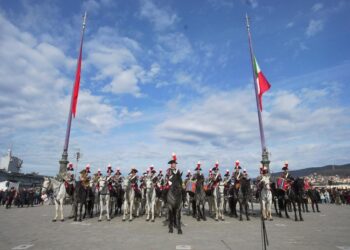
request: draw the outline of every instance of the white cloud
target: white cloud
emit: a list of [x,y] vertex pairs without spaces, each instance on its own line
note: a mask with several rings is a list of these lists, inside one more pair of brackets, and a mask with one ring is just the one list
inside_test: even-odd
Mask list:
[[317,3],[313,5],[311,9],[312,9],[313,12],[317,12],[323,8],[323,4],[321,3]]
[[158,38],[159,44],[158,49],[163,56],[169,59],[171,63],[176,64],[191,59],[191,55],[193,52],[192,46],[190,42],[186,36],[182,33],[178,32],[174,33],[170,33],[165,35],[160,35]]
[[141,0],[141,7],[140,14],[141,18],[144,18],[149,20],[153,25],[155,30],[160,31],[161,31],[173,26],[179,19],[175,13],[174,13],[170,10],[163,9],[157,6],[156,5],[152,0]]
[[292,28],[294,26],[294,22],[290,22],[285,26],[288,28]]
[[315,36],[315,35],[323,30],[324,21],[322,20],[315,20],[311,19],[306,30],[306,36],[309,37]]
[[[208,94],[187,106],[180,105],[176,108],[176,102],[172,104],[171,115],[162,122],[155,130],[158,136],[162,138],[167,142],[177,143],[185,147],[202,148],[196,157],[200,157],[210,160],[229,155],[241,159],[252,171],[259,160],[260,143],[254,95],[252,89],[242,89],[225,92],[216,91]],[[328,161],[323,158],[332,154],[332,150],[323,148],[334,140],[340,139],[342,135],[350,133],[348,126],[350,110],[335,106],[328,102],[328,96],[332,94],[330,89],[308,88],[297,92],[283,91],[275,91],[264,96],[264,108],[263,117],[267,144],[273,155],[272,164],[280,163],[289,158],[298,169],[300,163],[304,166],[316,166]],[[341,146],[343,152],[345,148],[350,148],[350,144],[346,143]],[[295,155],[300,155],[304,150],[309,150],[300,158],[296,158]],[[319,152],[323,152],[322,160],[318,160]],[[222,157],[222,161],[228,163],[228,158]],[[336,157],[340,159],[343,155],[339,153]],[[195,152],[195,150],[190,150],[188,154]]]
[[143,83],[150,82],[155,77],[156,77],[160,70],[159,64],[155,63],[152,64],[149,71],[145,70],[140,64],[137,59],[137,54],[142,50],[137,41],[127,37],[119,36],[115,30],[107,27],[103,27],[98,30],[96,37],[86,43],[86,47],[88,51],[87,63],[97,69],[94,79],[97,83],[98,81],[107,82],[103,88],[104,91],[116,94],[131,94],[137,97],[141,96],[140,84]]
[[244,0],[245,3],[253,8],[259,7],[258,6],[258,0]]

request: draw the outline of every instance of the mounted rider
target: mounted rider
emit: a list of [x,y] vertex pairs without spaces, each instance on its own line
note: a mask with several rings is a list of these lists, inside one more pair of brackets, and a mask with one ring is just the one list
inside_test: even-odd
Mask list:
[[114,177],[114,181],[119,184],[121,184],[123,180],[122,174],[119,167],[115,169],[117,170],[116,171]]
[[209,185],[211,189],[215,189],[219,183],[222,179],[221,175],[219,171],[219,165],[218,160],[215,164],[215,165],[212,170],[213,172],[212,177],[209,182]]
[[201,167],[201,163],[202,162],[198,161],[196,168],[193,170],[196,171],[194,175],[192,177],[192,181],[194,181],[203,180],[204,182],[204,176],[202,172],[200,171],[202,171]]
[[137,174],[138,170],[137,169],[133,167],[132,169],[131,167],[131,170],[128,176],[128,178],[131,184],[131,187],[135,189],[135,191],[138,190],[138,178]]
[[289,174],[288,163],[286,160],[282,169],[283,172],[282,172],[280,177],[278,179],[277,177],[276,187],[277,189],[281,189],[285,191],[290,188],[291,184],[291,182],[295,179]]
[[169,176],[168,181],[170,187],[172,184],[172,180],[175,174],[176,175],[179,171],[177,167],[177,157],[175,153],[173,153],[172,156],[172,160],[171,160],[167,163],[170,164],[170,168],[168,170]]
[[64,181],[68,182],[69,183],[73,183],[75,178],[73,173],[74,169],[73,167],[73,163],[69,162],[67,165],[67,171],[64,177],[63,176]]
[[236,189],[238,189],[240,185],[240,181],[242,177],[242,173],[239,171],[243,168],[241,168],[239,160],[236,160],[235,165],[235,172],[233,172],[232,176],[232,180],[234,184]]
[[190,182],[192,178],[192,175],[191,170],[188,170],[186,176],[184,177],[186,177],[184,181],[184,185],[186,188],[186,186],[189,180]]
[[228,169],[227,168],[223,179],[225,188],[228,188],[231,180],[230,175],[230,173]]
[[85,189],[89,187],[90,183],[90,178],[89,173],[91,173],[90,170],[90,166],[88,163],[85,168],[81,172],[80,170],[80,174],[79,181],[81,182]]

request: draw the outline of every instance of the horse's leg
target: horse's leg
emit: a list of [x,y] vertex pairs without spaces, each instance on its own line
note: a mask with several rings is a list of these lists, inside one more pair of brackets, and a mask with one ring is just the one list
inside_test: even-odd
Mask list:
[[[215,210],[215,220],[218,221],[219,217],[218,205],[217,200],[218,196],[217,198],[217,189],[216,187],[213,191],[214,208]],[[215,196],[214,194],[215,192]]]
[[124,207],[123,216],[122,220],[125,221],[126,220],[126,216],[128,209],[128,202],[126,198],[125,197],[124,203]]
[[135,199],[134,195],[133,195],[128,196],[130,197],[130,207],[129,209],[130,213],[129,217],[129,221],[132,221],[133,219],[133,214],[134,200]]
[[295,201],[292,201],[291,204],[293,207],[295,215],[295,221],[299,220],[297,218],[297,214]]
[[287,208],[288,206],[289,201],[284,200],[284,207],[286,218],[289,218],[289,215],[287,210],[289,209]]
[[200,202],[197,196],[196,201],[196,211],[197,221],[200,221],[201,215],[200,204]]
[[181,207],[179,207],[176,211],[176,218],[177,224],[178,234],[182,234],[181,221]]
[[245,203],[245,207],[246,219],[249,221],[250,220],[248,211],[249,209],[249,207],[248,200],[245,200],[244,205]]
[[264,220],[268,219],[267,218],[266,211],[266,204],[265,197],[264,199],[261,195],[261,212]]
[[51,221],[56,222],[57,221],[58,213],[59,205],[57,201],[56,200],[55,198],[55,216],[53,220]]
[[169,233],[173,233],[173,225],[174,221],[173,214],[173,209],[169,207],[171,206],[169,204],[168,207],[168,221]]
[[100,195],[100,200],[99,198],[100,202],[100,215],[98,221],[100,222],[102,219],[102,215],[104,208],[104,203],[103,205],[104,201],[102,200],[104,200]]
[[155,211],[156,201],[156,197],[155,190],[153,190],[152,195],[151,206],[151,210],[152,216],[151,221],[154,222],[155,220]]
[[303,221],[303,219],[301,211],[301,205],[299,200],[298,205],[299,217],[300,221]]
[[318,203],[315,199],[314,201],[316,208],[317,212],[320,212],[319,208]]
[[243,206],[242,201],[239,201],[240,216],[240,221],[242,221],[243,220],[242,216],[243,210]]
[[106,211],[107,221],[110,221],[110,213],[109,209],[110,209],[111,196],[107,194],[105,200],[106,198]]

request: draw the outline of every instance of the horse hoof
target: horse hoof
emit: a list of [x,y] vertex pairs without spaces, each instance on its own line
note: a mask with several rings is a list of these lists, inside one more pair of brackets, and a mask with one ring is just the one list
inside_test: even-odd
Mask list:
[[79,222],[83,221],[81,220],[83,219],[79,219]]
[[122,219],[122,221],[125,221],[125,219]]
[[273,218],[270,218],[269,221],[273,221]]
[[218,221],[217,217],[215,220],[216,221]]
[[298,219],[295,219],[295,221],[298,221]]
[[247,221],[250,221],[250,218],[247,218]]
[[112,219],[107,219],[107,221],[110,221]]
[[103,220],[99,219],[98,222],[101,222]]
[[129,219],[129,222],[133,221],[131,220],[133,219]]
[[203,221],[206,221],[208,219],[204,218],[203,217]]
[[169,229],[169,233],[173,233],[173,229]]
[[151,219],[151,222],[155,222],[154,218],[152,221]]
[[302,219],[301,217],[300,221],[304,221],[303,217]]
[[149,221],[149,219],[146,219],[146,221]]
[[322,211],[317,211],[319,213]]
[[77,221],[77,219],[72,220],[75,221]]
[[66,220],[62,219],[59,221],[63,222]]
[[238,220],[243,221],[243,219],[241,218]]
[[58,220],[54,219],[53,218],[52,222],[56,222]]
[[223,218],[220,220],[225,221],[225,219]]
[[200,221],[200,218],[197,218],[197,221]]
[[178,234],[182,234],[182,230],[180,228],[178,231]]

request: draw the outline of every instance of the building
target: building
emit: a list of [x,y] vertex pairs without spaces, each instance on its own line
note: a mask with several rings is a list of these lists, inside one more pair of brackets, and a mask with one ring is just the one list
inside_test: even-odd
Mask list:
[[22,163],[23,165],[23,160],[17,157],[12,155],[12,153],[11,149],[9,149],[7,154],[0,159],[0,182],[4,181],[8,181],[18,183],[22,187],[28,187],[41,186],[43,182],[44,178],[44,176],[35,173],[27,174],[21,173]]
[[0,170],[2,170],[13,173],[20,173],[20,172],[23,162],[21,159],[12,155],[12,151],[13,150],[9,149],[7,155],[1,157],[0,166]]

